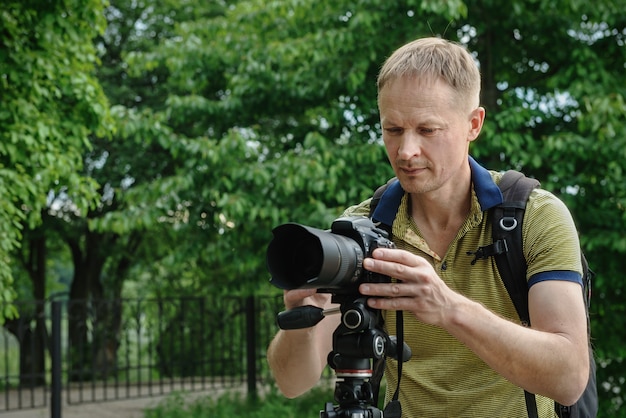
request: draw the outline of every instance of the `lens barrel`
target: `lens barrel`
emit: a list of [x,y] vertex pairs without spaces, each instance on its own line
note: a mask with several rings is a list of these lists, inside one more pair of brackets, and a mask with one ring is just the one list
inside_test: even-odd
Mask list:
[[294,223],[289,223],[278,226],[272,230],[274,237],[267,249],[266,260],[268,269],[272,277],[270,282],[277,287],[284,289],[314,288],[321,289],[338,289],[349,288],[356,284],[362,271],[363,251],[358,242],[346,236],[335,234],[322,230]]

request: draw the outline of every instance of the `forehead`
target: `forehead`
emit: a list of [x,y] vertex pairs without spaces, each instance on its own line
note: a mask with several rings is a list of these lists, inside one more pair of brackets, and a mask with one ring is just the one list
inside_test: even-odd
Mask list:
[[412,109],[431,108],[450,108],[454,102],[454,90],[446,83],[441,79],[428,79],[412,77],[402,77],[387,83],[379,93],[378,98],[378,104],[381,115],[386,112],[406,112]]

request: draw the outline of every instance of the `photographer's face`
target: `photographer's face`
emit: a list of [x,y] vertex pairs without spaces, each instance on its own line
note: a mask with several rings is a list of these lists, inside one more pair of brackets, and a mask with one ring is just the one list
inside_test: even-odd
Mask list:
[[484,118],[484,109],[480,108],[468,110],[457,100],[451,87],[440,80],[426,81],[411,77],[402,77],[387,84],[379,93],[379,108],[384,142],[390,162],[405,191],[412,193],[427,193],[438,189],[469,173],[467,158],[469,145],[479,134]]

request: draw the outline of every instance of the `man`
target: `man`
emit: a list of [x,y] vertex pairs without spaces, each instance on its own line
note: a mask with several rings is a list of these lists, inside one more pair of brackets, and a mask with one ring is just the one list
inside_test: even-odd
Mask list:
[[[554,417],[552,398],[565,406],[575,403],[584,390],[589,374],[589,364],[585,308],[581,294],[581,268],[578,238],[572,218],[563,203],[544,190],[534,190],[529,200],[523,225],[524,252],[528,265],[530,328],[521,325],[493,261],[472,264],[467,252],[492,242],[486,201],[493,197],[502,199],[496,186],[502,174],[485,170],[469,157],[469,144],[479,136],[486,112],[479,104],[480,74],[470,54],[460,45],[434,37],[413,41],[394,52],[383,65],[378,80],[378,100],[383,139],[391,165],[405,193],[392,227],[392,238],[398,249],[377,249],[364,262],[365,269],[399,279],[391,283],[364,283],[358,290],[367,297],[369,306],[384,311],[389,334],[395,334],[395,310],[405,311],[404,337],[412,350],[412,357],[402,368],[400,399],[405,417],[527,416],[523,389],[536,394],[539,417]],[[268,360],[280,390],[288,397],[296,397],[317,383],[332,347],[332,334],[340,320],[335,314],[308,329],[279,331],[268,350]],[[284,292],[286,309],[304,305],[331,307],[330,295],[299,289]],[[393,360],[387,360],[387,401],[398,380]],[[348,209],[345,215],[369,215],[369,200]]]

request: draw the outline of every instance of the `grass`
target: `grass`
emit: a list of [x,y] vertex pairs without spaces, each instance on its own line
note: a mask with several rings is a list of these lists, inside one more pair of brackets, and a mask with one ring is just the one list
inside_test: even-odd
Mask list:
[[[320,411],[324,409],[326,403],[330,402],[334,403],[334,384],[320,384],[296,399],[287,399],[273,386],[259,399],[250,399],[240,392],[229,392],[218,398],[210,397],[200,398],[193,401],[189,401],[179,394],[172,395],[155,408],[144,411],[144,418],[231,418],[235,417],[258,418],[319,418]],[[384,380],[381,384],[381,398],[378,405],[382,405],[386,384]]]
[[15,337],[5,329],[1,329],[0,332],[0,374],[4,377],[0,383],[0,390],[5,390],[11,387],[16,386],[19,382],[19,362],[20,360],[19,345]]
[[216,399],[208,397],[188,402],[180,395],[174,395],[169,397],[156,408],[144,411],[145,418],[228,418],[237,417],[260,418],[318,418],[326,402],[333,402],[333,388],[327,387],[320,387],[313,389],[307,393],[295,399],[288,399],[278,393],[276,389],[272,389],[260,399],[249,399],[240,393],[229,393]]

